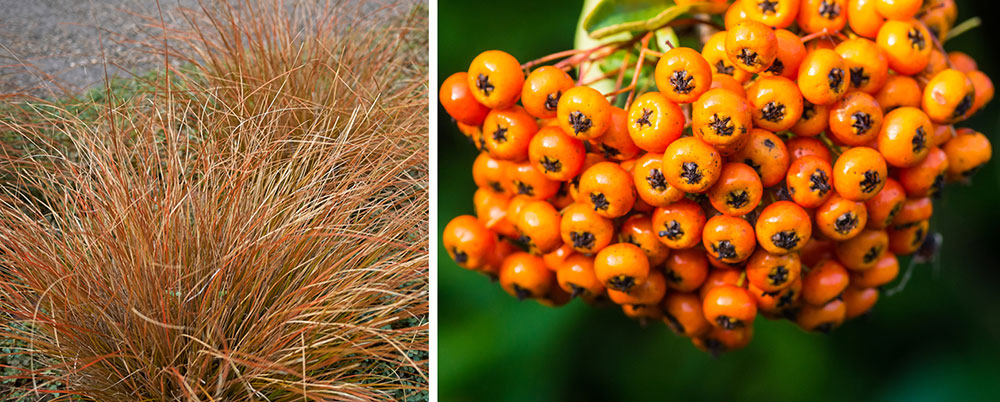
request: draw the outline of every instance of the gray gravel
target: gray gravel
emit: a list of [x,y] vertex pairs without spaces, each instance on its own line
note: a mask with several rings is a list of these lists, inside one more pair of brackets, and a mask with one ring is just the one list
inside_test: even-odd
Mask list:
[[[162,62],[160,58],[143,50],[135,41],[147,40],[153,33],[145,25],[140,15],[157,15],[156,0],[0,0],[0,93],[25,92],[35,95],[59,95],[63,89],[74,92],[101,84],[104,78],[104,61],[107,61],[109,76],[127,76],[126,71],[145,71]],[[197,0],[160,0],[164,18],[168,23],[181,21],[177,7],[197,7]]]
[[[0,0],[0,94],[25,93],[37,96],[60,96],[64,91],[75,92],[103,84],[105,59],[109,76],[127,77],[129,71],[141,73],[162,64],[162,58],[148,52],[138,42],[154,39],[157,32],[149,28],[141,16],[158,16],[156,0]],[[185,24],[178,8],[198,9],[198,0],[160,0],[160,6],[167,26]],[[360,2],[363,9],[370,10],[396,1],[386,0],[343,0],[350,5],[356,5]],[[403,4],[422,3],[427,4],[427,0],[399,0]]]

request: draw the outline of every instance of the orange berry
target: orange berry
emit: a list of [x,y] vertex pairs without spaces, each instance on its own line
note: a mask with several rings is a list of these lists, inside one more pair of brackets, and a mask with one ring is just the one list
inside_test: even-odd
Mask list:
[[722,168],[719,179],[707,192],[708,198],[715,209],[725,214],[733,216],[742,216],[755,209],[760,202],[763,192],[763,187],[758,176],[752,168],[742,163],[726,163]]
[[728,158],[732,161],[742,162],[753,168],[760,177],[761,182],[764,187],[772,187],[784,180],[789,164],[789,155],[784,141],[774,134],[766,130],[754,128],[750,132],[750,138],[747,144],[739,151]]
[[652,216],[652,226],[662,243],[673,249],[683,249],[692,247],[702,240],[702,231],[706,221],[706,217],[704,211],[698,204],[686,199],[682,199],[679,201],[663,207],[656,208]]
[[563,212],[560,222],[560,233],[562,241],[576,251],[585,254],[593,254],[610,244],[614,237],[615,231],[614,225],[610,219],[597,214],[588,205],[576,203],[571,205]]
[[703,245],[710,256],[720,262],[732,265],[745,261],[751,254],[756,246],[756,239],[753,227],[745,219],[724,215],[718,215],[706,221],[702,234]]
[[516,252],[505,258],[501,267],[499,277],[501,285],[505,291],[521,300],[528,298],[541,298],[548,294],[555,281],[555,274],[545,266],[541,258],[524,252]]
[[632,209],[636,199],[635,191],[631,175],[617,164],[610,162],[600,162],[587,169],[580,178],[579,192],[583,199],[582,202],[590,207],[600,215],[610,218],[620,217],[626,214]]
[[606,289],[627,292],[644,283],[650,274],[650,268],[648,260],[645,254],[639,247],[629,243],[617,243],[604,248],[596,255],[594,267],[596,276]]
[[805,303],[817,306],[822,306],[837,298],[848,287],[849,277],[847,269],[839,263],[833,260],[825,260],[814,265],[810,271],[802,276],[802,298]]
[[477,126],[481,125],[490,109],[478,102],[469,87],[466,72],[457,72],[448,77],[441,85],[439,93],[440,100],[447,113],[455,120],[464,124],[473,126]]
[[662,172],[665,178],[670,185],[684,192],[700,193],[706,191],[718,178],[721,171],[722,159],[720,154],[709,144],[696,137],[683,137],[670,144],[664,152]]
[[712,72],[711,67],[702,55],[693,49],[685,47],[676,47],[663,54],[656,66],[654,74],[656,85],[661,94],[672,102],[684,104],[693,102],[711,87],[712,79]]
[[887,233],[881,230],[865,230],[856,236],[848,240],[841,242],[836,245],[835,252],[837,258],[847,269],[854,270],[865,270],[874,267],[885,252],[889,251],[889,239]]
[[793,202],[785,201],[777,201],[764,208],[757,219],[755,229],[757,240],[762,249],[768,253],[778,255],[796,252],[802,249],[809,241],[812,235],[812,224],[809,214],[801,207]]
[[758,289],[767,292],[776,292],[790,286],[794,281],[798,279],[801,271],[801,264],[797,253],[789,253],[782,255],[771,254],[762,249],[758,249],[752,255],[747,262],[746,268],[747,280]]
[[650,152],[661,153],[668,146],[682,135],[685,122],[684,113],[680,107],[660,93],[656,92],[649,92],[639,96],[629,109],[627,126],[630,137],[637,147]]
[[466,79],[468,87],[477,101],[488,108],[495,109],[505,109],[515,105],[520,97],[525,77],[518,61],[508,53],[496,50],[489,50],[481,53],[474,58],[470,65]]
[[829,119],[829,132],[841,143],[851,146],[867,145],[877,138],[883,123],[883,113],[877,101],[869,94],[862,92],[851,92],[831,107]]
[[866,227],[868,216],[867,211],[864,203],[845,199],[835,193],[831,198],[827,200],[824,204],[817,208],[815,217],[818,230],[831,240],[843,241],[852,238],[860,233]]
[[842,57],[832,50],[828,49],[817,49],[807,54],[800,66],[797,82],[802,95],[808,101],[816,105],[827,105],[837,101],[846,93],[850,80],[848,67]]
[[[856,201],[865,201],[875,196],[884,186],[887,175],[887,168],[886,161],[878,151],[867,147],[854,147],[842,153],[833,167],[833,181],[834,187],[839,195],[849,200]],[[887,124],[883,123],[883,132]]]
[[523,205],[517,215],[513,217],[512,223],[520,235],[520,241],[526,244],[534,254],[543,254],[551,252],[562,246],[563,242],[560,233],[560,218],[559,214],[552,205],[545,201],[532,201]]
[[793,127],[800,119],[803,109],[803,99],[795,82],[783,77],[772,77],[767,76],[756,79],[747,90],[747,100],[750,104],[753,126],[774,132],[784,131]]
[[991,146],[989,141],[983,134],[976,132],[963,132],[958,135],[944,144],[944,150],[947,156],[948,162],[948,176],[950,180],[956,180],[967,179],[972,176],[975,172],[991,159]]
[[939,124],[951,124],[963,120],[969,116],[974,109],[976,93],[972,80],[964,73],[957,70],[947,69],[934,76],[927,84],[924,89],[922,99],[922,107],[932,122]]
[[543,66],[531,72],[523,84],[521,95],[521,102],[527,112],[532,115],[539,118],[551,118],[556,117],[557,107],[562,94],[575,86],[573,79],[564,70],[551,66]]
[[550,180],[567,181],[580,174],[584,162],[586,150],[583,144],[580,140],[573,138],[566,134],[558,126],[547,126],[539,130],[529,143],[528,154],[532,167]]
[[633,168],[632,175],[633,181],[639,198],[654,207],[661,207],[666,206],[683,198],[684,192],[670,185],[666,180],[662,172],[662,155],[653,153],[647,153],[635,161],[637,165]]
[[754,300],[745,289],[730,285],[723,285],[714,288],[706,294],[703,303],[702,309],[706,319],[712,326],[727,330],[751,326],[756,316],[757,310]]
[[933,46],[933,39],[920,21],[912,20],[899,21],[895,20],[888,20],[880,27],[876,42],[886,55],[890,68],[901,74],[910,75],[916,74],[923,70],[929,62],[931,50]]
[[762,23],[751,20],[743,20],[727,30],[725,44],[727,57],[733,64],[741,69],[750,73],[759,73],[770,67],[777,56],[778,44],[776,36],[772,28]]
[[512,161],[522,161],[528,159],[528,149],[531,139],[539,129],[535,119],[526,112],[519,106],[514,106],[508,109],[495,109],[489,112],[483,124],[483,135],[484,147],[493,158]]
[[585,256],[581,254],[574,254],[569,256],[556,272],[558,285],[565,291],[570,293],[571,297],[575,297],[579,296],[590,299],[603,294],[605,290],[600,281],[598,280],[594,271],[594,258]]
[[674,250],[668,257],[665,262],[664,269],[668,287],[681,292],[690,292],[699,288],[704,282],[707,277],[709,269],[707,259],[703,250],[691,248],[686,249]]
[[844,28],[847,22],[847,0],[800,0],[800,6],[797,20],[799,27],[808,33],[820,32],[825,30],[831,32],[837,32]]
[[591,139],[599,137],[607,130],[611,122],[611,106],[605,96],[595,89],[585,86],[577,86],[568,90],[561,96],[557,106],[557,117],[561,128],[567,133],[579,139]]
[[928,143],[933,132],[933,127],[930,120],[922,110],[911,107],[901,107],[888,113],[885,117],[877,139],[878,150],[888,163],[896,167],[909,167],[921,162],[927,155],[930,150]]
[[496,242],[496,236],[483,225],[476,217],[469,215],[462,215],[452,219],[445,227],[442,236],[442,243],[449,255],[459,266],[469,269],[477,269],[487,262]]

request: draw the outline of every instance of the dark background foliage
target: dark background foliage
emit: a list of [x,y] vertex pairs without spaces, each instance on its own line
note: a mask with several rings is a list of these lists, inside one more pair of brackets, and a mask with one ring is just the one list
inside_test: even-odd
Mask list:
[[[828,336],[807,334],[788,322],[757,320],[755,338],[748,348],[713,359],[658,323],[642,328],[615,308],[595,309],[578,300],[556,309],[514,299],[485,277],[457,267],[439,247],[439,394],[442,401],[677,400],[867,400],[890,401],[994,400],[1000,392],[1000,266],[997,255],[1000,225],[1000,164],[995,159],[975,176],[972,186],[950,185],[936,205],[931,228],[945,235],[938,266],[918,266],[907,289],[896,297],[882,297],[870,317],[851,321]],[[439,1],[439,83],[453,72],[465,70],[477,53],[488,49],[504,49],[523,62],[573,46],[573,34],[581,5],[579,1],[507,1],[500,5],[487,2]],[[439,161],[438,234],[453,216],[473,213],[471,165],[476,153],[439,105]],[[988,42],[1000,35],[1000,26],[990,23],[992,2],[959,1],[959,22],[975,15],[986,17],[986,24],[947,43],[947,50],[962,50],[974,56],[982,69],[1000,85],[1000,65]],[[995,101],[964,124],[982,131],[1000,146],[1000,101]]]

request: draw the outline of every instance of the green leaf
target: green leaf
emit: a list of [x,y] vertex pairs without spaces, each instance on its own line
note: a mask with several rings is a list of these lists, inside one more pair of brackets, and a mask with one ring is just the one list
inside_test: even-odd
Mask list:
[[673,0],[600,0],[583,21],[583,27],[593,39],[598,39],[621,32],[636,31],[651,31],[659,28],[686,13],[719,13],[725,11],[727,5],[710,2],[697,3],[683,6],[676,5]]

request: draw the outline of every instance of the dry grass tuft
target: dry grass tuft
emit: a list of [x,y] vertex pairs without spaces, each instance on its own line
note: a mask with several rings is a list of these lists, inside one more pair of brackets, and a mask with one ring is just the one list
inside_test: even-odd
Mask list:
[[0,168],[7,175],[0,188],[0,302],[2,335],[21,340],[39,366],[23,369],[17,376],[26,389],[41,394],[48,383],[62,383],[61,393],[102,401],[376,400],[420,397],[427,388],[427,112],[425,8],[376,19],[333,5],[297,8],[246,0],[233,7],[218,3],[188,12],[189,27],[149,39],[151,47],[195,66],[161,75],[150,92],[125,100],[110,95],[96,119],[84,119],[52,103],[17,103],[0,122],[3,138],[18,138],[18,144],[6,144]]

